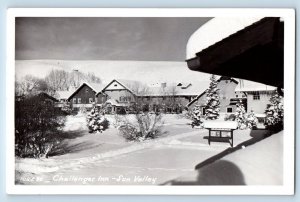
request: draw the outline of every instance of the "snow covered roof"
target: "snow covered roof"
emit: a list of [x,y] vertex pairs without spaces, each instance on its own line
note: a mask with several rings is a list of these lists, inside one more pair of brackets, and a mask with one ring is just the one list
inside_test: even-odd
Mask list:
[[209,81],[203,81],[195,83],[191,83],[188,85],[181,86],[175,85],[168,85],[165,87],[164,88],[160,87],[150,87],[149,89],[149,93],[148,93],[144,96],[196,96],[206,90],[206,89],[209,85]]
[[242,80],[236,87],[235,91],[238,92],[245,92],[262,91],[273,91],[277,88],[276,87],[267,85],[260,83],[255,82],[246,80]]
[[115,79],[113,80],[103,88],[101,89],[104,90],[108,87],[114,82],[116,81],[117,82],[125,88],[131,92],[136,95],[138,95],[144,91],[146,89],[148,89],[148,86],[143,83],[139,81],[132,80],[120,79]]
[[193,33],[189,39],[187,44],[186,53],[186,59],[190,59],[195,57],[197,53],[222,40],[237,32],[254,23],[262,19],[262,17],[254,17],[234,18],[218,17],[212,19],[206,23]]
[[85,85],[89,86],[95,93],[101,92],[104,87],[104,85],[102,84],[95,83],[91,83],[83,82],[68,98],[69,99],[76,93]]

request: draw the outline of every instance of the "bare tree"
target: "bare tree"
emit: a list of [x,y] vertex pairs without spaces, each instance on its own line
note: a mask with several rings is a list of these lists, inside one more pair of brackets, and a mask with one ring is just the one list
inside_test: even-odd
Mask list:
[[94,74],[95,73],[89,72],[87,74],[87,78],[88,82],[95,83],[102,83],[101,79]]
[[67,72],[63,70],[51,70],[51,71],[45,78],[46,83],[54,90],[56,91],[61,90],[67,90],[69,86],[68,81],[68,76],[69,78],[68,72]]
[[163,101],[164,111],[175,112],[178,107],[181,104],[179,100],[176,99],[178,92],[177,86],[176,84],[172,84],[169,86],[162,86],[160,91],[163,97],[164,97]]
[[48,86],[52,88],[55,91],[62,91],[69,90],[71,86],[72,87],[78,87],[82,82],[101,83],[101,79],[95,75],[96,74],[90,72],[86,74],[83,73],[77,70],[73,70],[72,72],[68,72],[63,70],[52,70],[45,78],[46,83],[47,81]]
[[40,92],[46,92],[48,91],[48,87],[45,81],[31,75],[26,75],[18,81],[16,81],[15,86],[15,92],[16,96],[21,97],[32,95],[34,95]]

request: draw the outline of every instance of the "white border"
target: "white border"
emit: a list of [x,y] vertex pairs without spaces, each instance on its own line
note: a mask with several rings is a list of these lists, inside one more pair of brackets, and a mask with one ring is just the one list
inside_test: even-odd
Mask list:
[[[7,148],[6,163],[6,189],[8,194],[96,194],[109,195],[113,194],[126,195],[151,195],[209,195],[213,194],[230,195],[250,195],[254,194],[265,195],[290,195],[294,194],[294,181],[295,123],[295,9],[248,9],[243,8],[229,9],[216,8],[212,9],[184,8],[167,9],[163,8],[64,8],[11,8],[7,10],[7,56],[6,79],[6,144]],[[78,185],[72,186],[66,185],[62,186],[56,185],[33,186],[27,185],[14,185],[15,180],[14,134],[14,92],[15,66],[15,17],[252,17],[250,16],[273,17],[281,17],[284,21],[284,76],[285,96],[284,100],[285,110],[284,135],[284,181],[283,186],[129,186],[125,185],[121,186],[86,186]]]

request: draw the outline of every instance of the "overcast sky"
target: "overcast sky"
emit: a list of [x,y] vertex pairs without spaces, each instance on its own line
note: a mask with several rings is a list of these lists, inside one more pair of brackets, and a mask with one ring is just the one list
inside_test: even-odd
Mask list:
[[31,18],[16,18],[16,60],[46,59],[73,60],[128,60],[151,61],[184,61],[186,54],[186,45],[188,40],[192,33],[210,19],[208,18]]

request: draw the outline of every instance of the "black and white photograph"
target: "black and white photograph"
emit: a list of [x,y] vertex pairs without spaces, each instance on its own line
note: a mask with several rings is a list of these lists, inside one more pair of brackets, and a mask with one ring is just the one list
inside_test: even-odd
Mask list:
[[111,193],[153,193],[157,193],[167,187],[165,194],[212,194],[221,193],[252,194],[266,192],[275,194],[292,193],[294,184],[294,69],[294,11],[287,9],[278,10],[238,9],[232,11],[224,9],[209,12],[205,8],[202,14],[195,14],[197,10],[187,9],[183,11],[146,9],[145,15],[138,9],[123,9],[122,13],[91,10],[92,15],[88,11],[62,16],[60,10],[56,16],[54,8],[49,12],[28,12],[12,15],[10,27],[15,33],[9,42],[13,52],[8,56],[9,81],[9,98],[12,102],[9,118],[11,122],[9,137],[9,185],[18,189],[17,193],[22,193],[22,188],[36,190],[43,185],[60,188],[59,193],[74,193],[92,186],[91,193],[107,194],[103,188],[114,189]]

